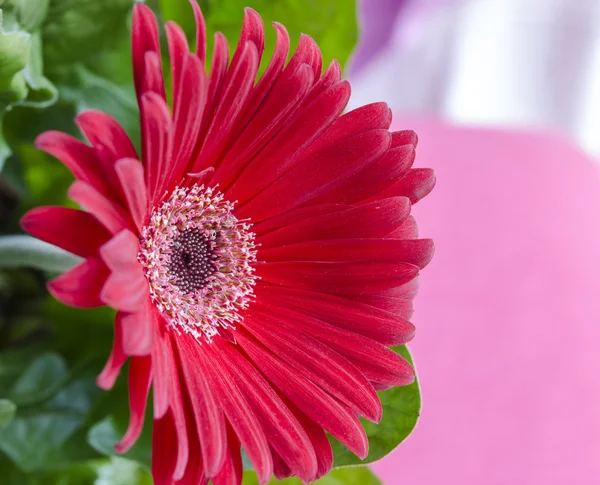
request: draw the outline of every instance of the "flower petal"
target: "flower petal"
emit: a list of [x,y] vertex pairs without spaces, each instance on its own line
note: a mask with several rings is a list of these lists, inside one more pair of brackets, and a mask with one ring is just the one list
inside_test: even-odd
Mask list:
[[[320,319],[332,325],[373,339],[385,345],[398,345],[411,340],[414,335],[415,328],[407,319],[412,311],[411,299],[402,300],[410,305],[401,312],[391,312],[380,309],[381,300],[388,301],[377,294],[369,294],[368,298],[372,305],[365,302],[334,295],[292,288],[259,284],[255,290],[257,301],[262,304],[267,304],[271,301],[309,316]],[[362,294],[360,298],[367,299]],[[395,306],[392,310],[399,310]]]
[[239,343],[251,360],[268,379],[303,412],[325,429],[357,455],[362,458],[366,457],[368,450],[368,441],[365,433],[360,423],[353,412],[352,412],[310,380],[297,367],[293,366],[278,358],[263,346],[243,328],[239,328],[236,332]]
[[[410,216],[410,201],[404,197],[398,197],[375,201],[358,206],[346,206],[348,210],[326,210],[323,215],[318,213],[311,218],[310,209],[305,209],[306,217],[298,221],[294,221],[271,232],[258,237],[257,241],[265,248],[310,241],[326,239],[365,238],[373,238],[392,237],[390,234],[395,230]],[[402,237],[394,235],[394,238],[402,239]],[[285,214],[280,220],[285,220]]]
[[108,269],[100,259],[94,257],[90,257],[85,261],[72,269],[52,280],[48,284],[48,289],[54,298],[67,305],[83,308],[91,308],[105,305],[100,297],[100,293],[106,279],[109,275]]
[[126,355],[135,356],[144,356],[150,354],[155,348],[153,327],[157,326],[154,315],[154,309],[148,296],[146,300],[141,306],[139,310],[132,313],[118,312],[117,317],[120,321],[122,329],[122,340],[123,350]]
[[115,451],[119,453],[126,453],[137,440],[139,437],[143,428],[146,406],[150,388],[152,363],[150,357],[135,357],[131,359],[129,369],[129,397],[130,419],[126,433],[115,447]]
[[[88,257],[96,254],[100,246],[110,239],[111,235],[91,214],[75,209],[60,207],[41,207],[30,210],[23,216],[20,222],[22,228],[33,236],[79,256]],[[73,237],[73,231],[76,231],[76,237]]]
[[140,232],[147,221],[149,204],[144,177],[144,170],[140,161],[132,158],[124,158],[116,161],[115,168],[121,189],[124,194],[131,216],[139,232]]
[[349,406],[355,411],[371,421],[378,422],[381,418],[382,409],[378,396],[368,381],[350,362],[323,344],[307,335],[288,327],[281,327],[279,319],[265,313],[257,311],[255,304],[248,312],[242,325],[279,357],[294,367],[323,389]]
[[419,267],[406,263],[391,261],[345,261],[341,262],[297,261],[285,261],[283,262],[268,262],[256,264],[257,274],[264,282],[277,285],[335,294],[354,294],[368,292],[373,292],[399,286],[418,276]]
[[103,224],[112,234],[116,234],[124,229],[128,229],[132,226],[129,215],[117,204],[100,193],[92,186],[82,181],[75,181],[69,189],[68,194],[70,198],[92,214],[95,218]]
[[248,401],[260,423],[271,446],[290,468],[301,480],[308,482],[313,480],[317,472],[317,459],[310,440],[294,416],[287,408],[270,386],[248,362],[234,345],[224,341],[215,341],[213,345],[222,358],[222,363],[231,373],[236,375],[237,384],[243,394],[247,397]]
[[226,457],[225,423],[215,390],[211,387],[209,382],[204,376],[211,371],[211,366],[207,363],[198,342],[189,335],[181,335],[178,343],[183,373],[190,396],[191,405],[194,413],[202,454],[205,472],[208,477],[215,477],[221,468]]

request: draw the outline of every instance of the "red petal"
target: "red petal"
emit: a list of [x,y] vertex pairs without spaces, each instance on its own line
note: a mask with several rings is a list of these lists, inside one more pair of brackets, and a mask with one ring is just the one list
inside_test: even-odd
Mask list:
[[201,164],[194,166],[193,171],[198,171],[215,164],[226,145],[231,134],[230,132],[242,110],[255,80],[259,62],[256,44],[249,41],[243,47],[236,63],[232,65],[226,79],[220,99],[207,134],[205,143],[201,153]]
[[140,436],[143,426],[148,395],[150,388],[152,363],[150,357],[136,357],[131,359],[129,369],[129,396],[130,418],[128,428],[123,438],[115,446],[115,450],[119,453],[125,453],[130,449]]
[[190,0],[193,9],[196,26],[196,53],[198,58],[204,63],[206,56],[206,48],[207,44],[206,37],[206,27],[204,18],[200,8],[196,0]]
[[278,80],[288,57],[290,42],[289,36],[284,26],[274,21],[273,26],[275,28],[277,37],[274,51],[269,64],[257,85],[252,91],[244,117],[240,126],[245,126],[247,122],[257,111],[262,102]]
[[240,443],[230,425],[227,426],[228,444],[228,451],[226,459],[220,472],[212,480],[213,485],[239,485],[242,483],[243,475],[243,468],[240,450]]
[[206,345],[202,347],[206,354],[206,358],[211,361],[213,369],[211,376],[223,410],[233,428],[257,473],[260,484],[266,484],[272,475],[273,467],[270,451],[264,432],[243,393],[240,392],[237,382],[237,376],[224,368],[221,362],[219,353],[214,350],[212,345]]
[[179,184],[188,167],[203,120],[203,112],[206,105],[208,85],[208,79],[200,60],[191,54],[184,57],[180,85],[178,89],[180,93],[174,106],[174,157],[172,163],[172,167],[168,172],[159,194],[164,190],[170,190]]
[[197,427],[197,432],[202,450],[202,457],[206,474],[209,478],[216,476],[222,466],[226,456],[225,439],[225,424],[221,409],[214,390],[204,376],[211,371],[211,366],[205,360],[202,348],[198,342],[189,335],[181,335],[178,341],[182,368],[188,389]]
[[128,356],[123,352],[122,345],[122,331],[120,323],[120,319],[115,319],[113,348],[108,360],[104,368],[95,381],[99,387],[105,390],[110,390],[114,385],[122,367]]
[[[320,94],[333,85],[341,81],[342,77],[341,67],[337,61],[338,60],[333,60],[324,74],[316,83],[312,88],[305,102],[309,103]],[[318,73],[315,73],[315,80],[318,79]]]
[[346,179],[345,183],[332,192],[317,200],[324,201],[335,200],[349,204],[355,203],[375,196],[379,199],[383,198],[382,194],[397,181],[403,177],[414,163],[415,155],[414,149],[410,144],[389,150],[372,163],[362,169],[354,176]]
[[82,181],[75,181],[69,189],[68,194],[70,198],[92,214],[98,220],[114,235],[121,231],[131,227],[129,215],[117,204],[103,195],[90,185]]
[[314,479],[316,480],[328,474],[333,469],[334,457],[331,445],[322,427],[299,410],[293,405],[286,403],[299,421],[309,437],[315,451],[318,461],[317,473]]
[[105,178],[105,174],[102,165],[96,155],[95,150],[73,137],[64,133],[53,131],[47,131],[38,136],[35,142],[35,146],[39,149],[48,153],[59,160],[72,172],[76,179],[85,182],[101,193],[106,196],[110,196],[114,195],[109,183]]
[[406,130],[402,131],[392,132],[392,147],[396,147],[406,145],[411,145],[416,148],[418,143],[418,137],[416,133],[412,130]]
[[381,404],[377,395],[369,382],[352,364],[328,347],[307,335],[301,333],[289,328],[283,328],[278,319],[262,312],[257,313],[255,304],[244,319],[243,326],[273,352],[323,389],[349,406],[358,413],[375,422],[380,420],[382,411]]
[[286,82],[277,82],[271,90],[260,108],[236,140],[232,140],[232,145],[222,161],[217,168],[214,180],[225,187],[231,183],[252,158],[269,143],[274,134],[281,129],[282,124],[297,110],[308,91],[312,82],[312,72],[308,65],[302,65],[290,80]]
[[184,476],[189,457],[189,442],[187,434],[187,426],[181,384],[182,375],[179,371],[180,366],[176,359],[173,348],[173,344],[170,332],[166,336],[165,346],[167,361],[167,365],[171,372],[171,377],[169,381],[169,385],[170,407],[173,415],[176,434],[177,434],[178,448],[176,464],[173,474],[173,480],[178,481]]
[[369,338],[330,325],[320,319],[314,318],[280,307],[271,307],[268,311],[281,317],[279,321],[281,325],[297,330],[313,337],[347,358],[372,382],[388,385],[406,385],[414,382],[414,370],[407,361],[395,352]]
[[153,206],[158,197],[162,197],[163,193],[158,193],[164,175],[164,171],[168,165],[172,148],[172,123],[170,111],[164,99],[152,91],[141,96],[143,147],[143,158],[145,165],[146,184],[148,188],[149,203]]
[[[143,96],[147,73],[145,53],[154,51],[160,60],[160,46],[158,24],[155,16],[150,8],[140,3],[136,3],[133,10],[132,33],[132,56],[134,75],[134,81],[138,100]],[[165,96],[163,86],[161,94],[164,99]],[[162,73],[160,76],[162,81]]]
[[392,118],[392,114],[390,109],[386,103],[380,102],[366,105],[351,111],[339,117],[306,151],[305,156],[309,156],[330,145],[338,142],[346,138],[377,129],[388,129],[391,123]]
[[119,123],[113,118],[107,114],[96,110],[87,110],[77,115],[75,119],[77,125],[96,150],[98,155],[103,161],[106,166],[112,166],[112,163],[122,158],[137,158],[137,153],[128,135]]
[[79,210],[61,207],[40,207],[31,210],[23,216],[20,222],[22,228],[33,236],[64,249],[74,254],[84,257],[88,257],[97,253],[99,247],[111,238],[111,234],[90,214]]
[[173,476],[176,464],[178,451],[178,442],[174,420],[172,413],[168,412],[162,418],[154,420],[152,439],[152,461],[151,465],[152,471],[152,476],[154,485],[174,485]]
[[[415,328],[405,317],[411,316],[381,310],[379,306],[380,301],[372,301],[379,296],[373,293],[367,296],[374,305],[370,305],[365,302],[351,300],[343,297],[291,288],[261,285],[257,285],[255,292],[257,301],[264,304],[272,301],[283,307],[288,307],[307,315],[320,319],[330,324],[373,339],[385,345],[397,345],[409,341],[414,335]],[[411,308],[411,299],[405,300]]]
[[179,25],[171,21],[165,22],[165,29],[167,37],[171,70],[173,101],[173,106],[181,103],[181,93],[180,84],[184,58],[189,54],[189,46],[184,32]]
[[[408,199],[403,197],[399,197],[376,201],[356,207],[350,207],[345,211],[325,211],[325,214],[310,218],[310,209],[306,210],[306,219],[284,225],[279,229],[258,237],[256,241],[266,248],[289,244],[325,239],[350,238],[378,238],[385,237],[393,231],[406,220],[410,212],[410,203]],[[285,215],[280,218],[285,221]]]
[[114,169],[114,165],[116,161],[122,158],[137,158],[137,153],[128,135],[118,122],[108,115],[99,111],[93,110],[89,110],[77,115],[75,120],[77,125],[89,141],[93,146],[97,156],[103,166],[105,175],[110,184],[113,191],[120,196],[122,196],[121,187]]
[[286,407],[271,387],[242,355],[237,348],[224,341],[217,341],[213,343],[216,351],[223,357],[222,361],[224,366],[229,368],[229,372],[236,375],[236,381],[240,390],[247,398],[267,437],[269,444],[299,478],[305,482],[313,481],[317,471],[317,459],[310,440],[294,416]]
[[413,204],[419,201],[431,192],[435,184],[435,176],[432,169],[422,168],[416,168],[408,171],[406,175],[395,184],[377,197],[388,197],[405,196],[409,198]]
[[[349,138],[329,147],[310,157],[304,159],[275,182],[261,192],[249,202],[238,207],[237,212],[243,218],[250,217],[254,220],[259,221],[287,211],[316,199],[320,200],[329,199],[328,195],[351,180],[358,181],[354,175],[362,168],[368,166],[388,149],[390,142],[390,134],[385,130],[375,130]],[[270,166],[270,173],[276,169]],[[251,190],[255,193],[255,185]]]
[[253,338],[243,328],[239,328],[236,333],[240,345],[260,371],[285,395],[308,416],[325,429],[357,455],[362,458],[367,457],[368,447],[368,441],[365,433],[359,421],[353,413],[311,381],[297,368],[276,357]]
[[336,294],[353,294],[367,292],[375,292],[389,288],[399,286],[415,278],[419,271],[418,267],[406,263],[390,261],[356,261],[340,262],[289,261],[285,262],[277,262],[257,263],[256,267],[258,276],[265,282],[278,285]]
[[118,161],[115,165],[115,169],[132,218],[140,233],[147,220],[149,204],[144,177],[144,170],[140,161],[132,158],[125,158]]
[[85,308],[91,308],[105,305],[100,298],[100,291],[105,281],[109,274],[108,270],[102,261],[94,257],[87,258],[87,260],[52,280],[48,284],[48,288],[51,294],[58,300],[70,306]]
[[273,138],[269,144],[241,174],[232,188],[235,194],[229,197],[233,200],[238,200],[242,203],[271,185],[278,178],[295,164],[307,146],[321,134],[341,113],[348,102],[350,92],[349,83],[342,81],[329,88],[310,103],[305,105],[295,113],[293,117],[289,118],[284,128]]
[[260,249],[260,259],[267,262],[286,261],[390,261],[405,262],[423,268],[430,262],[433,255],[433,241],[429,239],[415,240],[385,239],[364,239],[349,238],[345,239],[320,240],[282,246]]
[[153,380],[154,416],[155,420],[163,417],[169,408],[169,390],[171,375],[173,369],[169,368],[169,359],[168,350],[166,346],[171,344],[165,341],[165,335],[166,331],[163,327],[163,322],[156,322],[161,324],[154,325],[154,337],[156,342],[152,349],[153,372]]

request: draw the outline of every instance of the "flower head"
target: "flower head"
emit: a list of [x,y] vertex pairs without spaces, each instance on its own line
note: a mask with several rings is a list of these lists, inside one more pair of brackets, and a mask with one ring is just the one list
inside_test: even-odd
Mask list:
[[106,304],[116,309],[114,348],[97,384],[110,389],[128,358],[131,423],[117,450],[122,453],[131,447],[141,432],[149,391],[153,388],[153,476],[156,484],[241,483],[241,446],[264,484],[274,472],[277,477],[296,475],[307,483],[329,472],[334,462],[326,430],[361,458],[367,456],[368,441],[357,415],[377,422],[383,413],[376,390],[411,383],[415,375],[409,364],[387,346],[408,342],[415,332],[410,319],[418,271],[428,263],[434,250],[430,240],[418,239],[410,207],[432,189],[435,180],[430,169],[412,169],[417,139],[411,131],[390,133],[391,113],[382,102],[342,114],[351,93],[336,61],[322,74],[320,51],[312,39],[305,35],[288,63],[289,38],[283,25],[274,24],[278,37],[273,56],[264,74],[256,81],[264,46],[263,24],[257,13],[247,8],[240,41],[230,64],[226,40],[216,33],[210,75],[205,71],[206,33],[200,8],[192,1],[197,27],[197,50],[191,53],[182,30],[174,23],[166,23],[173,91],[171,108],[167,102],[157,22],[148,6],[135,5],[133,21],[133,60],[135,85],[141,114],[142,148],[139,155],[119,123],[101,112],[87,111],[76,119],[89,144],[55,131],[43,133],[36,145],[61,160],[76,176],[68,195],[85,210],[46,206],[29,212],[22,220],[23,227],[34,235],[85,258],[84,262],[49,283],[50,293],[66,304],[87,308]]

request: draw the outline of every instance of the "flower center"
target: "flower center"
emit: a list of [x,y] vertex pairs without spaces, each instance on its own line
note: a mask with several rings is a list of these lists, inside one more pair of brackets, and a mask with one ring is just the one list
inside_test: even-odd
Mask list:
[[186,229],[179,234],[173,242],[171,250],[172,251],[169,266],[169,270],[175,279],[175,283],[183,293],[192,293],[205,287],[207,280],[216,270],[215,260],[217,256],[214,252],[216,243],[207,239],[198,229]]
[[255,280],[253,264],[256,260],[254,237],[249,225],[238,220],[233,214],[234,205],[223,199],[223,194],[202,186],[194,186],[190,188],[177,188],[171,197],[153,210],[148,225],[143,228],[141,246],[138,258],[144,268],[149,283],[152,300],[167,322],[174,330],[192,334],[196,339],[210,342],[220,329],[234,328],[234,324],[241,319],[240,311],[247,307],[252,296]]

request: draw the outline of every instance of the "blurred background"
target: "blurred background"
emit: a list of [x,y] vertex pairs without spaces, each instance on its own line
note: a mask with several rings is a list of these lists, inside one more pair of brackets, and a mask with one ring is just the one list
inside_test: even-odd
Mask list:
[[[313,36],[320,46],[326,63],[337,57],[352,84],[351,107],[384,100],[394,109],[394,129],[415,129],[419,135],[417,165],[435,168],[438,180],[436,190],[414,208],[422,236],[434,238],[437,250],[433,263],[423,271],[414,320],[418,333],[410,346],[419,375],[423,403],[419,422],[413,434],[392,453],[371,467],[384,485],[600,484],[600,184],[597,159],[600,154],[600,0],[200,0],[210,32],[221,30],[235,46],[245,5],[254,7],[268,26],[273,19],[284,23],[295,41],[301,31]],[[0,398],[9,396],[18,406],[17,417],[3,427],[12,410],[0,406],[0,483],[12,485],[139,485],[151,483],[147,473],[149,429],[127,459],[112,456],[111,445],[127,426],[126,383],[121,379],[111,393],[100,392],[93,382],[112,345],[111,310],[74,310],[49,299],[44,283],[54,270],[23,269],[20,254],[3,250],[0,242]],[[115,116],[135,139],[140,136],[131,79],[129,28],[132,0],[0,0],[2,27],[0,34],[0,109],[2,116],[0,151],[0,233],[19,234],[18,219],[30,206],[71,204],[65,196],[72,177],[59,162],[33,149],[33,140],[42,130],[57,129],[79,136],[72,120],[77,111],[97,107]],[[177,20],[191,37],[194,23],[186,0],[156,0],[148,2],[163,19]],[[372,483],[357,473],[352,481],[327,483]],[[267,52],[273,45],[274,33],[267,27]]]

